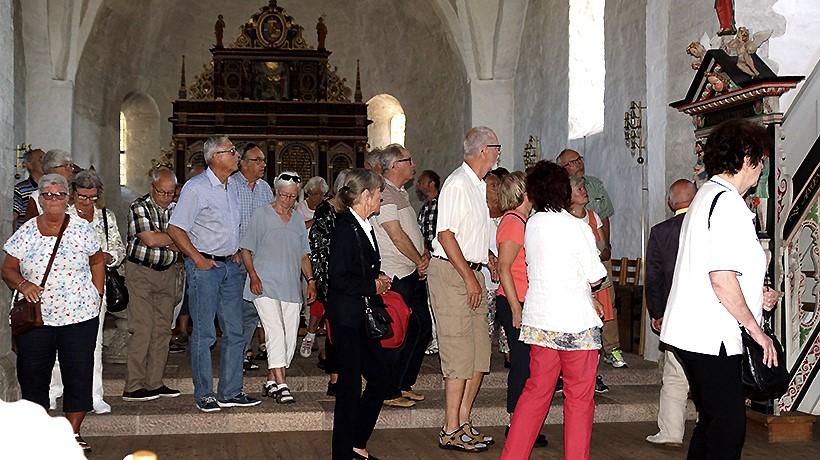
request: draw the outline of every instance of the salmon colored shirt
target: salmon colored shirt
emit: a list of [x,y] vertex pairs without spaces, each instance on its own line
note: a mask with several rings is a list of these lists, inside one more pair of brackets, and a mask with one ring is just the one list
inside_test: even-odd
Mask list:
[[[516,256],[511,267],[511,271],[519,302],[523,302],[528,288],[528,284],[526,258],[524,246],[525,224],[527,217],[514,210],[506,212],[503,216],[497,230],[496,239],[497,245],[500,249],[502,242],[511,241],[521,246],[520,250]],[[502,285],[500,285],[495,294],[506,296]]]

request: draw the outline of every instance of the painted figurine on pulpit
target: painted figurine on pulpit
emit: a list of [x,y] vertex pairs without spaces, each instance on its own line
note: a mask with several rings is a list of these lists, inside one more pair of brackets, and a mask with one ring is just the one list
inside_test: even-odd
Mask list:
[[224,33],[225,23],[223,19],[223,15],[220,14],[214,26],[215,37],[216,39],[216,43],[215,48],[223,48],[223,37]]
[[326,38],[328,32],[327,27],[324,22],[323,17],[319,17],[316,27],[318,42],[317,50],[326,50],[325,46]]
[[734,0],[715,0],[714,8],[715,8],[719,23],[720,28],[717,35],[721,36],[726,35],[733,35],[736,31],[735,27],[734,8]]
[[770,30],[756,33],[750,38],[749,30],[745,27],[740,27],[735,38],[730,41],[727,45],[728,49],[734,52],[737,56],[737,67],[742,71],[750,76],[755,77],[760,76],[753,60],[752,55],[756,53],[757,49],[770,38],[772,31]]

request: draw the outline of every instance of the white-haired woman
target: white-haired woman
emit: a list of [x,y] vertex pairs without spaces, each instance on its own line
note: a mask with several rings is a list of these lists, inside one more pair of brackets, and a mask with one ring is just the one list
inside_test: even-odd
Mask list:
[[[100,245],[105,265],[109,267],[118,267],[125,258],[125,249],[118,230],[116,219],[113,212],[97,206],[102,197],[103,187],[100,177],[94,170],[85,170],[76,174],[71,185],[71,193],[70,197],[74,204],[68,205],[67,212],[72,218],[76,217],[90,223],[94,229],[97,240]],[[102,414],[111,412],[111,406],[103,400],[104,396],[102,374],[102,350],[103,326],[107,305],[103,295],[96,345],[94,352],[93,398],[93,409],[96,414]],[[63,395],[63,382],[59,364],[54,366],[49,394],[50,407],[56,407],[56,399]]]
[[293,403],[294,399],[286,382],[285,369],[290,365],[296,349],[302,298],[300,274],[304,276],[308,283],[307,303],[312,302],[316,297],[316,289],[309,256],[310,252],[307,231],[300,215],[293,216],[293,208],[299,192],[300,176],[294,172],[283,172],[274,179],[275,198],[271,205],[257,208],[253,215],[248,229],[240,243],[243,261],[248,272],[244,292],[245,299],[254,303],[265,331],[268,366],[268,380],[263,385],[263,394],[275,399],[277,403]]
[[306,227],[309,228],[314,224],[314,215],[319,204],[322,202],[329,191],[329,187],[325,179],[319,176],[314,176],[304,184],[303,189],[304,199],[296,205],[296,209],[304,218]]
[[[66,181],[69,185],[73,180],[75,172],[75,166],[69,153],[65,151],[57,149],[47,151],[43,157],[42,162],[42,166],[44,174],[57,174],[65,178]],[[29,197],[29,201],[26,209],[25,220],[28,220],[41,214],[42,208],[38,199],[39,193],[39,189],[33,192]],[[71,202],[71,197],[69,196],[69,205]]]
[[[51,371],[58,353],[65,383],[63,410],[74,431],[78,444],[87,452],[90,448],[80,435],[80,427],[87,412],[92,409],[92,396],[93,356],[98,328],[100,307],[105,278],[103,256],[93,228],[88,222],[65,214],[69,196],[68,184],[64,177],[56,174],[45,174],[38,184],[38,198],[43,214],[26,222],[6,241],[2,272],[3,282],[31,302],[41,302],[43,325],[17,336],[17,376],[23,398],[48,408]],[[53,250],[56,254],[45,284],[41,286]]]

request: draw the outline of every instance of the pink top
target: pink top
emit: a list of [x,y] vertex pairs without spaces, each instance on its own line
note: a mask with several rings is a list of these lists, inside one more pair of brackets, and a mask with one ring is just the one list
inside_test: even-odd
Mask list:
[[[497,230],[496,241],[500,249],[502,242],[511,241],[521,246],[521,248],[513,262],[511,267],[511,271],[519,302],[523,302],[528,288],[528,284],[526,258],[524,246],[525,224],[527,217],[514,210],[506,212],[503,216]],[[497,295],[505,295],[503,287],[500,285],[496,292]]]

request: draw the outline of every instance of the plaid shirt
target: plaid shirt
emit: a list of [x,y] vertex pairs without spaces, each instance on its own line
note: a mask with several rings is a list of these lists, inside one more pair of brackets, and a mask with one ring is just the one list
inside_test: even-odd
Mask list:
[[263,179],[258,179],[253,189],[251,189],[248,180],[240,171],[233,175],[237,180],[240,205],[240,241],[244,237],[254,212],[259,206],[270,205],[273,200],[273,192],[269,184]]
[[436,229],[438,197],[425,201],[421,207],[418,214],[418,223],[424,238],[425,246],[429,251],[432,251],[432,242],[436,235]]
[[149,193],[133,201],[130,210],[130,216],[127,235],[128,242],[127,247],[127,255],[141,264],[156,269],[165,269],[172,265],[177,259],[178,253],[164,247],[151,248],[144,244],[137,236],[140,232],[152,231],[166,232],[171,213],[175,204],[171,203],[167,209],[163,209],[155,203]]

